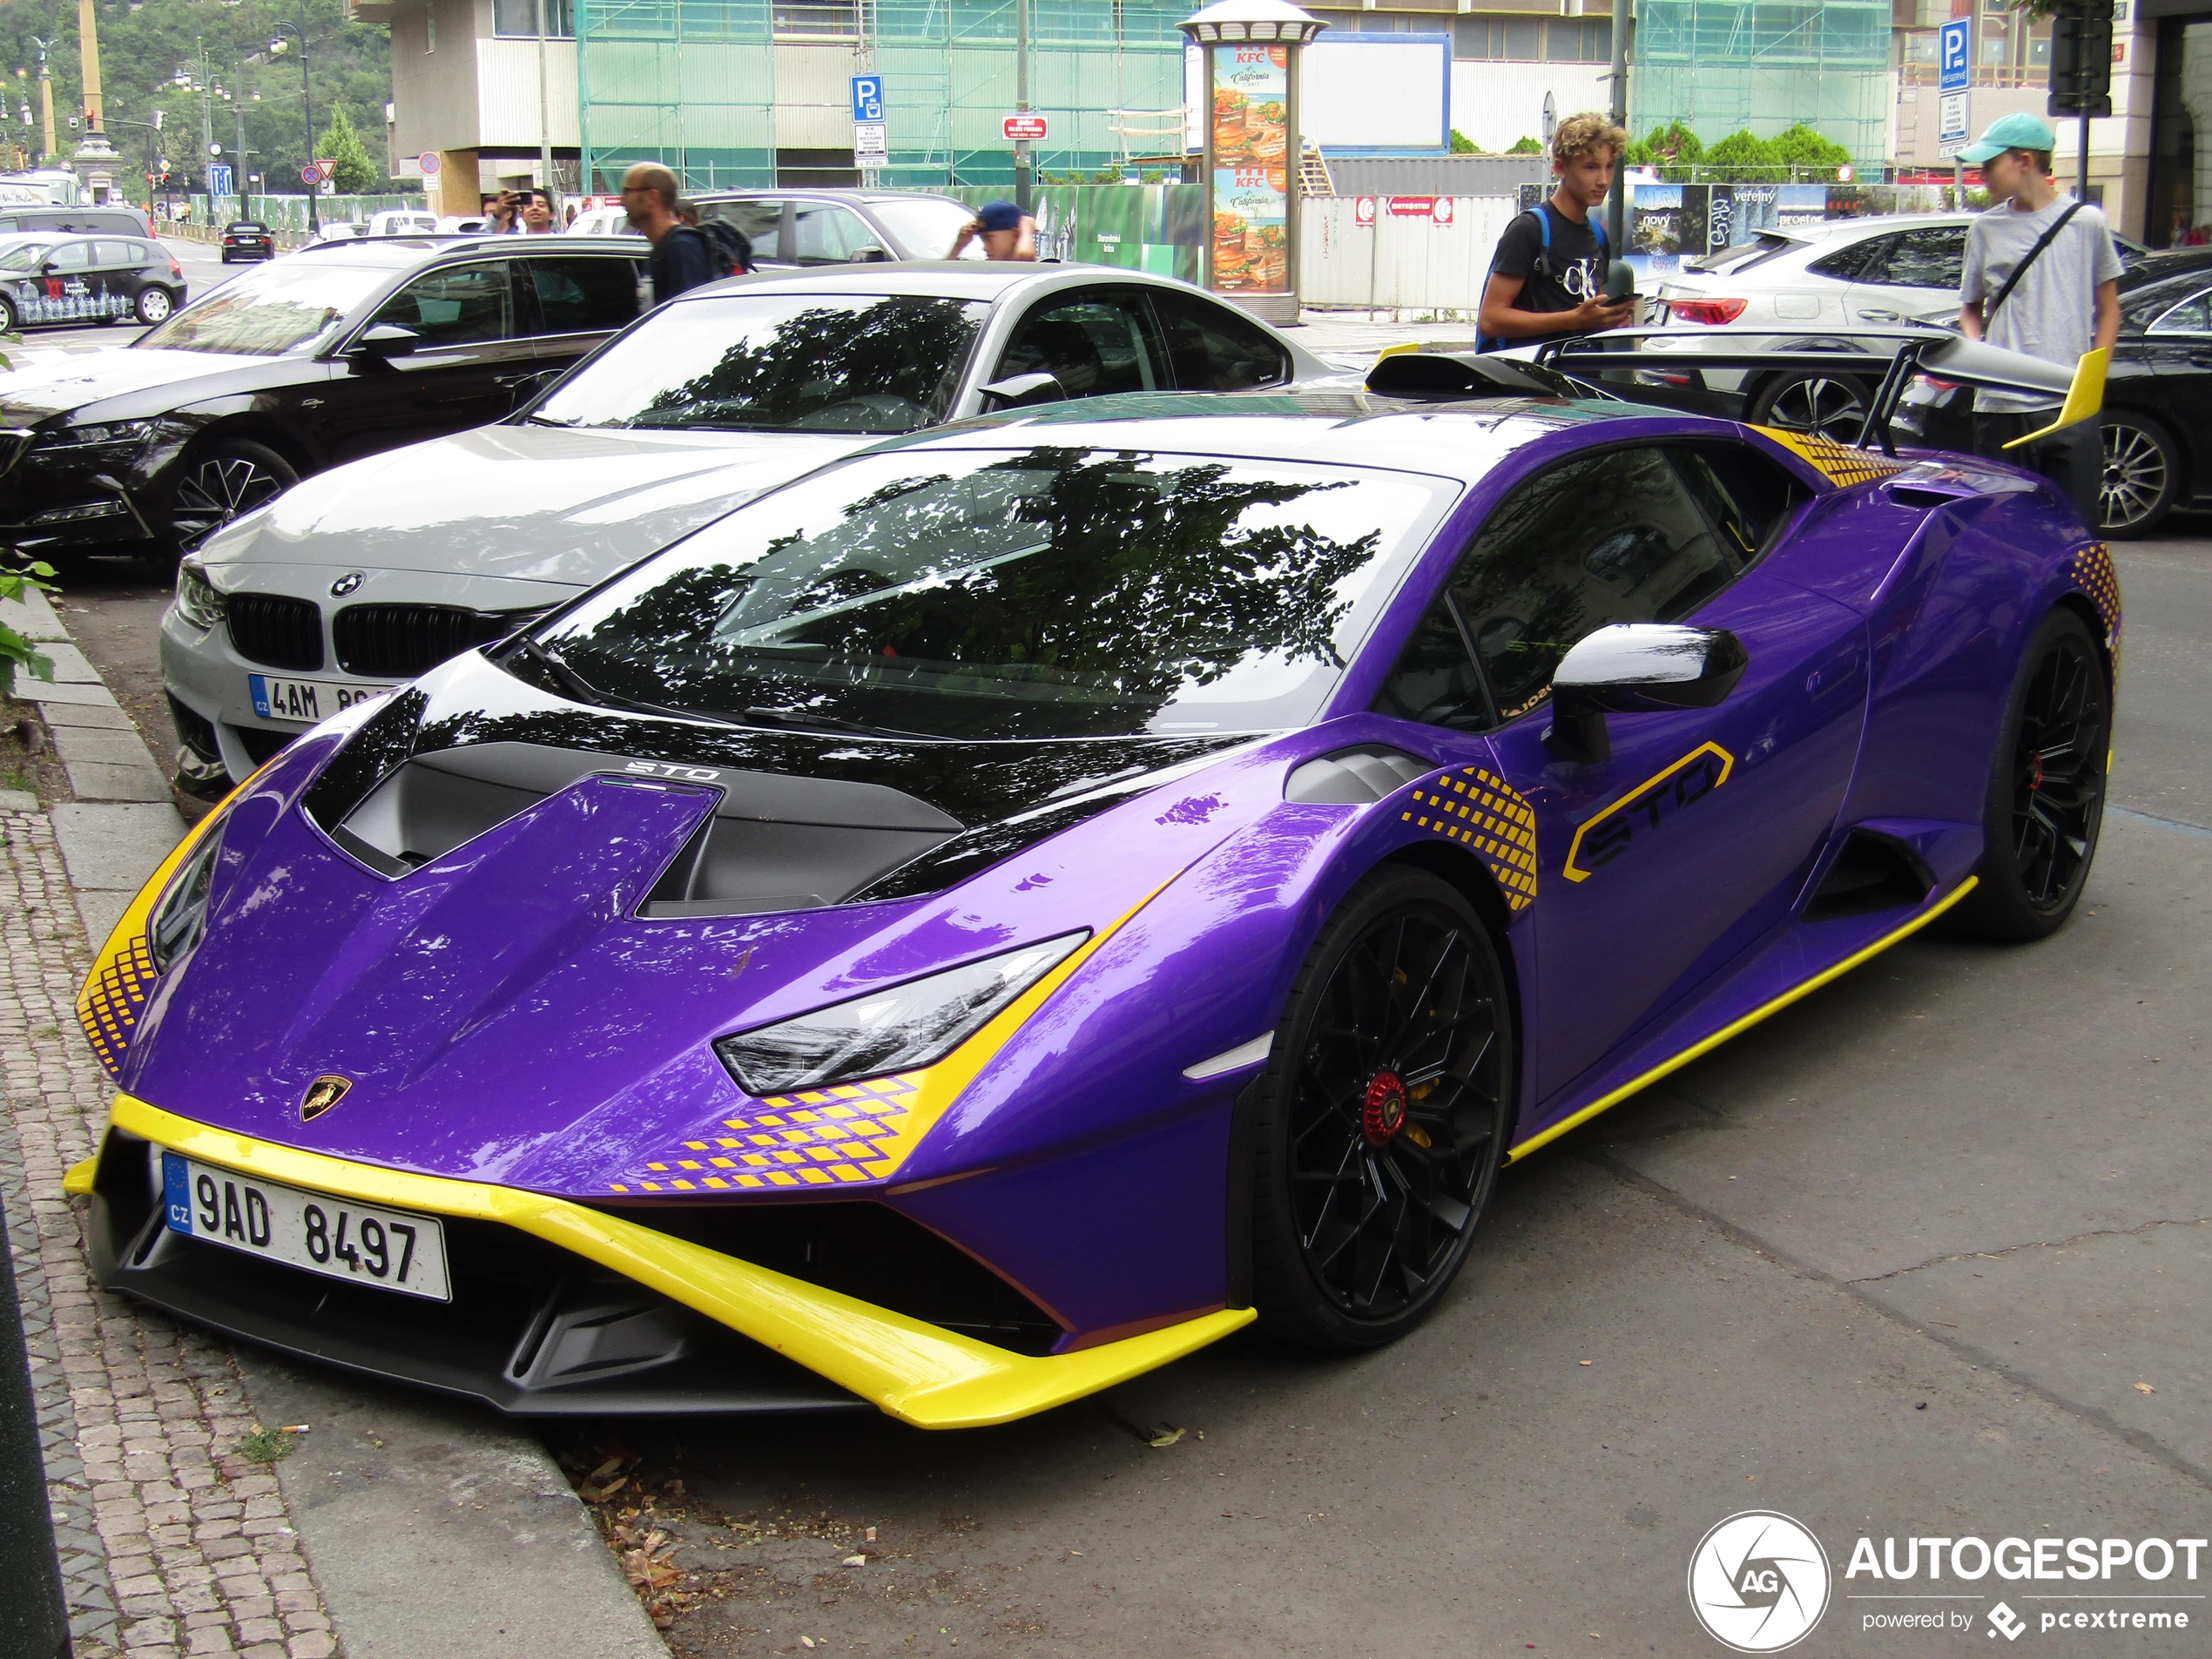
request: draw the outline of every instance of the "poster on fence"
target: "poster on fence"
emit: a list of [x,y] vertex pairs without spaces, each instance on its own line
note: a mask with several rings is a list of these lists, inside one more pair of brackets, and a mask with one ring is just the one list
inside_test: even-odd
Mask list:
[[1213,209],[1211,243],[1214,288],[1222,293],[1283,293],[1290,291],[1288,253],[1289,47],[1254,44],[1216,44],[1212,110]]

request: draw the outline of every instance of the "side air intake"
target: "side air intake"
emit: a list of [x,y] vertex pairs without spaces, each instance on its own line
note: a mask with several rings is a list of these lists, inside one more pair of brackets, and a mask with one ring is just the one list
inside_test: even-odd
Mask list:
[[1888,836],[1856,828],[1850,833],[1804,908],[1806,921],[1822,921],[1889,910],[1917,907],[1925,900],[1935,884],[1932,872],[1910,846]]

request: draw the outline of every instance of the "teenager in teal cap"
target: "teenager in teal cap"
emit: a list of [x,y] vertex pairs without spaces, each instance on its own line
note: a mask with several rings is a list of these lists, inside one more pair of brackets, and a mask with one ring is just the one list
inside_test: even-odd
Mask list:
[[[2047,122],[2031,113],[2018,112],[1999,118],[1959,158],[1980,168],[1993,206],[1974,219],[1968,235],[1961,287],[1961,327],[1966,335],[2073,368],[2085,351],[2113,345],[2121,322],[2116,285],[2122,270],[2107,224],[2099,207],[2057,192],[2050,179],[2055,134]],[[2060,400],[1984,390],[1976,393],[1975,441],[1979,454],[2021,462],[2024,451],[2004,455],[2002,444],[2047,423]],[[2038,455],[2033,462],[2069,487],[2092,529],[2099,523],[2102,456],[2097,421],[2051,440],[2067,452],[2064,456]]]

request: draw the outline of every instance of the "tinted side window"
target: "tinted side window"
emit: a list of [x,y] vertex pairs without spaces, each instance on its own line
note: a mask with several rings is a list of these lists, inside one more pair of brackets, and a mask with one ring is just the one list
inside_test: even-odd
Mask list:
[[1956,290],[1961,284],[1966,234],[1965,226],[1916,229],[1901,233],[1888,242],[1880,258],[1869,263],[1858,279],[1865,282]]
[[1449,587],[1424,616],[1378,695],[1373,706],[1377,711],[1424,724],[1481,729],[1492,723],[1492,714],[1474,664]]
[[523,265],[538,300],[540,332],[549,334],[616,330],[633,320],[637,314],[637,270],[632,261],[619,257],[570,256],[560,258],[529,258]]
[[466,344],[510,338],[516,334],[512,289],[506,260],[495,260],[436,270],[415,279],[388,300],[372,320],[372,325],[390,325],[406,328],[421,336],[426,345]]
[[1149,311],[1140,293],[1125,290],[1089,290],[1046,300],[1019,325],[1001,360],[995,380],[1038,371],[1054,374],[1070,398],[1162,389],[1163,382]]
[[2197,294],[2153,316],[2150,327],[2157,334],[2212,334],[2212,291]]
[[1226,307],[1176,289],[1152,290],[1153,303],[1159,315],[1176,386],[1184,390],[1231,392],[1273,385],[1289,378],[1289,357],[1258,324]]
[[103,239],[94,244],[93,264],[101,268],[132,268],[143,261],[138,249],[134,244],[110,239]]
[[783,203],[777,200],[743,200],[705,205],[703,214],[728,223],[749,239],[756,261],[785,261],[790,257],[782,253],[781,234]]
[[[793,206],[793,251],[784,256],[803,266],[852,261],[863,248],[881,246],[880,240],[857,215],[841,207],[801,201]],[[756,246],[755,259],[761,257]]]
[[1727,549],[1665,452],[1646,448],[1611,451],[1561,464],[1524,482],[1494,510],[1453,572],[1450,586],[1502,718],[1510,718],[1543,699],[1558,662],[1574,644],[1597,628],[1618,622],[1679,620],[1729,583],[1748,562],[1748,555]]
[[91,243],[84,241],[76,241],[56,245],[48,255],[47,261],[56,270],[83,270],[90,268]]
[[1854,280],[1871,264],[1884,257],[1893,237],[1877,236],[1850,244],[1811,262],[1806,268],[1811,273],[1841,280]]
[[1740,566],[1751,561],[1779,536],[1804,491],[1784,469],[1740,445],[1716,445],[1675,448],[1669,451],[1684,481],[1720,535],[1725,556]]

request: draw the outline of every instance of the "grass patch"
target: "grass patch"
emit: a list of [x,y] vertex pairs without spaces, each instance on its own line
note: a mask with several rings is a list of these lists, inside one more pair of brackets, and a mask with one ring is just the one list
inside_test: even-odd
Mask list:
[[290,1455],[296,1448],[296,1437],[280,1429],[258,1426],[250,1433],[241,1437],[233,1448],[234,1454],[247,1460],[267,1463],[273,1463]]

